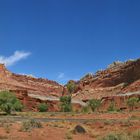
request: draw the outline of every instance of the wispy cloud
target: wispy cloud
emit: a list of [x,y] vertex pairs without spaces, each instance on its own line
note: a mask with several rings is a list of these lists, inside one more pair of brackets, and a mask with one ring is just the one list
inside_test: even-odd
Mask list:
[[0,63],[2,63],[6,65],[7,66],[11,66],[15,64],[17,62],[23,59],[25,59],[32,53],[28,52],[20,51],[15,51],[14,54],[8,57],[7,57],[0,55]]
[[57,79],[61,79],[65,78],[65,74],[63,73],[59,73]]
[[65,73],[61,72],[59,74],[58,72],[57,81],[58,81],[63,84],[66,84],[69,80],[73,80],[77,81],[79,79],[77,78],[73,78],[66,75]]

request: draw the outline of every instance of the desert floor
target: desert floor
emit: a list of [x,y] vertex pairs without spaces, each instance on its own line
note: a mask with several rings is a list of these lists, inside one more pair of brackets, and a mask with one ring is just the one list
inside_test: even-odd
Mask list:
[[[0,116],[0,140],[98,140],[104,136],[110,133],[130,133],[137,130],[140,130],[140,112],[129,112],[117,113],[119,112],[113,113],[95,113],[87,114],[65,113],[45,113],[21,112],[23,113],[19,113],[15,116]],[[77,125],[81,126],[85,129],[86,133],[79,133],[74,131]],[[24,123],[27,122],[31,122],[29,121],[33,120],[38,123],[39,121],[39,127],[33,127],[28,123]]]

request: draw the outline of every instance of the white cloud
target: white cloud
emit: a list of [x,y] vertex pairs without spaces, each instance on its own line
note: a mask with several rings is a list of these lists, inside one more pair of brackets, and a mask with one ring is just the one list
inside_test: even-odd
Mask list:
[[2,63],[6,65],[7,66],[11,66],[15,64],[17,62],[28,57],[31,53],[29,52],[19,51],[15,51],[14,54],[8,57],[2,56],[0,56],[0,63]]
[[66,76],[65,75],[64,73],[59,73],[58,77],[56,78],[58,79],[62,79]]

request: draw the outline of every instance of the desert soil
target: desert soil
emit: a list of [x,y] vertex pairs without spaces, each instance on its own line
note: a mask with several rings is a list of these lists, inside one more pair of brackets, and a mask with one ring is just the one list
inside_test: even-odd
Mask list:
[[[65,115],[60,113],[56,114],[43,113],[43,114],[39,113],[35,114],[35,113],[32,114],[24,113],[21,115],[25,115],[29,114],[27,118],[37,118],[34,116],[37,116],[40,121],[42,125],[42,128],[36,128],[26,132],[25,133],[22,129],[22,120],[20,121],[16,120],[16,117],[6,117],[1,117],[0,124],[0,139],[7,140],[69,140],[67,139],[76,140],[97,140],[103,136],[109,133],[114,132],[121,133],[128,132],[128,133],[139,129],[140,131],[140,112],[133,112],[129,113],[117,113],[91,114],[67,114]],[[86,134],[73,133],[73,131],[76,125],[80,125],[86,130]],[[50,118],[53,120],[47,122],[42,119],[43,117],[44,119]],[[61,119],[59,121],[55,121],[55,118]],[[85,121],[80,121],[80,119],[85,119]],[[71,120],[67,120],[67,119],[71,118]],[[77,121],[70,121],[72,120],[76,120]],[[6,119],[8,118],[8,122]]]

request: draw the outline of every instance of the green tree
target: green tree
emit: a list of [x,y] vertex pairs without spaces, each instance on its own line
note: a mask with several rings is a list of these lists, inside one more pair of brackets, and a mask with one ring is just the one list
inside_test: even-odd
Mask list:
[[12,93],[8,91],[4,91],[0,92],[0,109],[8,114],[11,114],[11,111],[21,111],[23,109],[23,105],[21,103],[14,94],[15,93]]
[[127,100],[127,104],[129,107],[131,111],[135,108],[134,107],[138,104],[139,99],[136,97],[132,97]]
[[99,109],[99,108],[101,104],[101,100],[96,99],[92,99],[90,100],[89,101],[89,105],[93,112]]
[[71,94],[76,90],[76,83],[73,81],[69,81],[66,85],[66,86],[70,95]]
[[72,111],[71,98],[70,96],[64,96],[60,97],[60,103],[61,101],[60,108],[61,106],[61,111],[65,112],[69,112]]
[[45,103],[40,103],[38,106],[38,110],[41,112],[45,112],[48,111],[48,105]]

